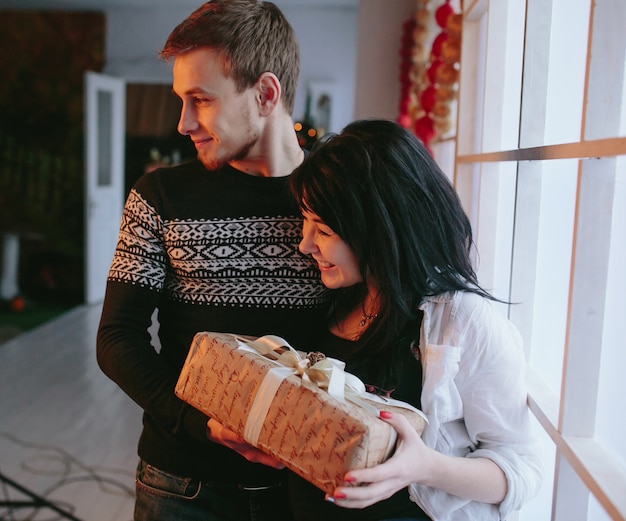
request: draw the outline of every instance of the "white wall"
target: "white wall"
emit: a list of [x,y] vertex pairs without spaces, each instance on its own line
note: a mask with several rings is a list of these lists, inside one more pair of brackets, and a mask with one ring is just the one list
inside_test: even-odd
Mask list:
[[403,23],[414,14],[416,7],[416,0],[359,0],[358,25],[357,87],[355,93],[355,118],[378,117],[395,120],[398,115],[398,108],[400,97],[399,75],[400,71],[400,58],[399,54]]
[[[292,25],[300,43],[301,61],[301,70],[298,90],[296,96],[295,118],[304,117],[307,87],[310,82],[330,82],[334,84],[333,115],[334,126],[328,130],[337,132],[353,119],[354,101],[354,94],[356,87],[357,23],[357,7],[318,8],[310,7],[289,7],[282,10]],[[275,2],[280,6],[280,1]]]
[[163,83],[167,84],[171,82],[170,66],[158,58],[158,52],[162,47],[171,31],[191,10],[185,7],[169,8],[163,6],[151,9],[115,8],[106,11],[105,62],[104,73],[123,78],[132,83]]

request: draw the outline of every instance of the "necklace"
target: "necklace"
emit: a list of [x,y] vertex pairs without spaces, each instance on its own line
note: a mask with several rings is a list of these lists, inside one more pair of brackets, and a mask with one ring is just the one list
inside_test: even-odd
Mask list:
[[366,314],[364,311],[361,316],[361,321],[360,319],[359,325],[360,327],[364,327],[367,323],[368,322],[374,319],[378,316],[378,313],[370,314]]

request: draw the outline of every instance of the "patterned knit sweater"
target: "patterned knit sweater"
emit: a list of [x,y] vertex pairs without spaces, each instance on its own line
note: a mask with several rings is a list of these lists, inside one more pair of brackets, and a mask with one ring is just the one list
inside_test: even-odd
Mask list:
[[[275,334],[283,337],[293,346],[303,350],[315,349],[315,335],[324,329],[325,291],[313,261],[299,253],[297,246],[301,236],[301,216],[288,190],[288,177],[268,178],[252,176],[228,167],[210,173],[195,161],[173,168],[156,170],[141,177],[129,194],[122,217],[118,242],[109,275],[97,343],[98,360],[103,371],[123,389],[144,411],[144,427],[139,443],[139,455],[150,464],[173,474],[222,482],[264,484],[277,482],[277,472],[262,465],[249,463],[233,451],[207,440],[205,432],[207,417],[185,404],[174,395],[174,387],[194,334],[199,331],[218,331],[254,335]],[[153,346],[148,332],[154,308],[158,308],[159,345]]]

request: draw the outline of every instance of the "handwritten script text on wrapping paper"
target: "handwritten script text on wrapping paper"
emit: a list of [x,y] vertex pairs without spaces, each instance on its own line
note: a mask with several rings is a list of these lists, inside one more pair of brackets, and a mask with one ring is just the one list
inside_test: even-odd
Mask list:
[[[373,466],[385,460],[389,455],[389,448],[396,436],[391,427],[367,411],[355,405],[337,401],[325,391],[292,374],[281,382],[272,400],[260,431],[257,446],[321,489],[330,492],[340,483],[348,470]],[[258,355],[237,349],[237,341],[234,335],[204,332],[196,335],[176,389],[177,396],[239,434],[243,435],[254,400],[269,370],[275,367],[272,362]],[[425,421],[419,415],[408,416],[420,433]],[[406,415],[408,411],[398,411]]]

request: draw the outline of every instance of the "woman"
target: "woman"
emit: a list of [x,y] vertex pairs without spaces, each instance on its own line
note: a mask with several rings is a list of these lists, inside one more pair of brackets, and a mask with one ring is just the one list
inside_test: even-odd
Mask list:
[[356,121],[315,149],[291,177],[291,186],[304,216],[303,235],[299,250],[317,260],[323,283],[335,292],[327,332],[319,348],[328,355],[346,361],[346,370],[360,377],[370,389],[419,406],[430,421],[420,438],[403,417],[383,411],[380,416],[398,431],[399,441],[394,456],[377,467],[347,472],[344,485],[325,498],[323,493],[294,475],[290,481],[291,502],[300,519],[377,519],[499,520],[518,508],[535,493],[541,481],[540,456],[536,439],[532,436],[526,400],[525,363],[520,334],[494,305],[495,298],[479,286],[470,258],[472,229],[454,189],[421,142],[401,126],[386,120]]

